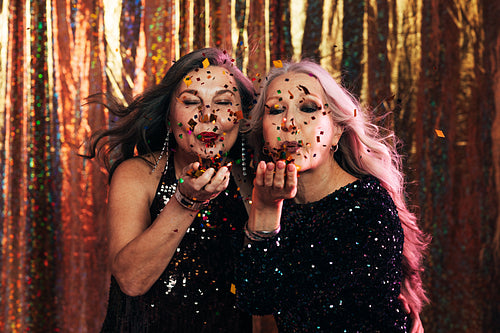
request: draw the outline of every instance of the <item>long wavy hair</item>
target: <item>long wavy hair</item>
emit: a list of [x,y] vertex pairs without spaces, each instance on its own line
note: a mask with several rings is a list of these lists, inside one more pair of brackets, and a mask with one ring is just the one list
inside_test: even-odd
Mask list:
[[[120,163],[135,156],[143,156],[161,150],[168,134],[168,121],[174,92],[183,81],[184,77],[190,72],[199,68],[203,68],[203,61],[207,58],[211,66],[219,66],[225,68],[236,81],[242,104],[242,111],[246,117],[254,103],[255,91],[251,82],[237,67],[227,52],[214,48],[204,48],[185,55],[176,61],[169,69],[161,82],[135,97],[128,106],[110,95],[97,94],[89,97],[88,103],[98,103],[104,105],[117,120],[110,127],[96,131],[90,138],[88,145],[88,155],[82,155],[90,159],[96,157],[104,163],[111,179],[113,172]],[[235,152],[241,145],[240,137],[229,152],[229,156],[237,156]],[[170,148],[175,149],[176,143],[174,136],[170,134],[169,141]],[[149,160],[145,159],[148,163],[152,164]],[[106,102],[102,101],[105,96]]]
[[289,62],[283,63],[283,67],[271,69],[261,88],[259,97],[256,104],[250,114],[250,130],[247,135],[249,143],[254,149],[256,159],[264,159],[262,149],[264,144],[262,122],[268,86],[276,78],[286,73],[304,73],[316,78],[323,88],[334,122],[343,128],[343,132],[338,144],[338,150],[334,155],[335,160],[345,171],[358,178],[368,175],[376,177],[391,196],[397,208],[404,232],[403,263],[403,280],[401,294],[405,297],[412,309],[420,312],[424,304],[428,302],[422,285],[421,274],[423,270],[422,262],[425,250],[430,241],[430,237],[426,235],[418,228],[416,216],[407,208],[405,197],[405,187],[404,176],[401,169],[402,159],[396,148],[397,139],[392,131],[381,128],[371,122],[367,110],[363,109],[358,101],[343,87],[337,83],[327,71],[317,64],[308,60],[303,60],[297,63]]

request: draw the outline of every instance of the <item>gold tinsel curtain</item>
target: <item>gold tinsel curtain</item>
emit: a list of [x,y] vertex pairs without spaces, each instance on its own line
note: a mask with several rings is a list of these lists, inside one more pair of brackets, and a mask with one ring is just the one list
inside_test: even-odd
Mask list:
[[216,46],[231,52],[237,63],[257,85],[274,60],[307,57],[315,59],[348,85],[372,110],[377,121],[395,130],[404,143],[400,151],[406,156],[406,170],[410,183],[408,201],[417,207],[423,229],[433,236],[424,281],[432,302],[421,315],[427,332],[500,332],[499,216],[500,194],[500,2],[493,0],[288,0],[125,0],[121,2],[108,0],[2,0],[0,4],[0,163],[2,190],[0,201],[0,263],[0,332],[97,332],[104,316],[109,278],[106,256],[106,229],[105,224],[106,176],[100,166],[76,156],[88,134],[111,121],[103,108],[85,106],[85,98],[92,93],[107,91],[120,98],[132,96],[160,79],[175,59],[192,50],[206,46]]

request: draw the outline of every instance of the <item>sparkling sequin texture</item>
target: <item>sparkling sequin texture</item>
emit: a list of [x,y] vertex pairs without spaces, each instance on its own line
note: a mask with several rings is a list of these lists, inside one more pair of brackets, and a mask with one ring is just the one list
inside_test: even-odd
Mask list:
[[[236,308],[234,290],[234,264],[243,245],[243,225],[247,218],[243,203],[237,191],[235,181],[231,180],[227,190],[214,199],[205,210],[201,210],[191,225],[177,249],[171,261],[159,279],[146,294],[138,297],[129,297],[121,292],[116,280],[112,277],[108,310],[103,329],[103,332],[251,332],[251,319],[249,315]],[[171,159],[169,171],[165,172],[158,187],[156,196],[150,209],[152,220],[158,215],[175,191],[176,185],[174,164]]]
[[404,237],[395,206],[387,191],[371,176],[350,184],[313,203],[297,204],[290,200],[284,202],[282,217],[282,228],[278,237],[273,240],[251,243],[241,253],[241,261],[237,268],[237,303],[241,308],[254,314],[274,314],[281,332],[406,332],[407,318],[397,298],[400,294],[402,249]]

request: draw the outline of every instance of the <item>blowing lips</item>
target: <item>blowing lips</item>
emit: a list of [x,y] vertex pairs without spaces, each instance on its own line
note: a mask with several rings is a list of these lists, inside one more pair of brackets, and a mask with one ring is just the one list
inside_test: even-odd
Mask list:
[[217,133],[211,132],[201,132],[198,136],[198,137],[203,143],[210,144],[214,144],[216,140],[217,140],[219,136]]
[[302,145],[295,141],[286,141],[282,143],[282,149],[287,152],[290,153],[296,153],[302,146]]

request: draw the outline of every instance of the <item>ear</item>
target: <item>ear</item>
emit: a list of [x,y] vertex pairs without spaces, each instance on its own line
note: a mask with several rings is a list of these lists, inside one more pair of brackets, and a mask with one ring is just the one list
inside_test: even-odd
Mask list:
[[344,131],[344,129],[342,126],[338,125],[333,125],[333,132],[332,141],[331,145],[333,146],[337,145]]

